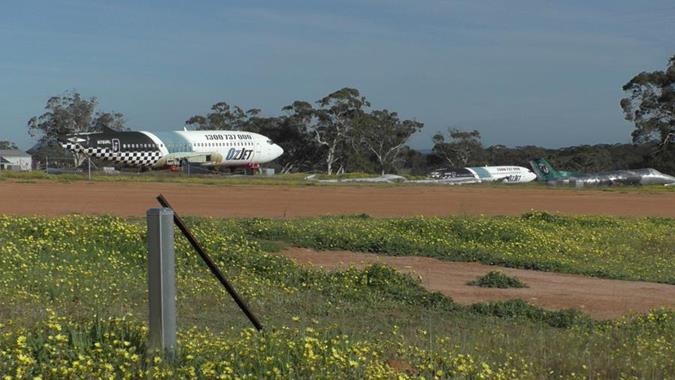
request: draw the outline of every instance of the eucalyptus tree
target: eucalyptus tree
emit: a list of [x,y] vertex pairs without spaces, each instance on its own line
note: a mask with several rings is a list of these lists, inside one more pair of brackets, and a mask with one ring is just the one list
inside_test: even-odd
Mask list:
[[480,132],[476,130],[468,131],[464,131],[456,129],[449,129],[448,132],[449,137],[447,141],[445,136],[439,133],[433,136],[433,153],[442,158],[448,164],[452,167],[468,166],[470,164],[482,164],[485,158],[486,153],[482,145]]
[[232,106],[225,102],[219,102],[211,106],[210,112],[205,115],[195,115],[186,120],[184,124],[194,127],[199,130],[244,130],[250,118],[260,115],[260,109],[253,108],[245,111],[244,109],[238,106]]
[[355,126],[352,131],[352,138],[355,149],[363,149],[376,159],[381,174],[385,174],[386,170],[394,170],[397,163],[403,159],[402,155],[405,145],[411,136],[422,129],[424,124],[420,122],[412,120],[401,120],[396,112],[392,112],[385,109],[362,114],[356,120]]
[[[75,91],[70,91],[62,95],[49,98],[45,107],[46,112],[38,116],[31,117],[27,124],[30,136],[39,138],[38,145],[45,145],[58,146],[57,142],[70,134],[99,131],[106,127],[115,130],[125,130],[125,122],[123,114],[116,112],[109,113],[96,110],[98,103],[97,97],[85,98]],[[74,166],[78,166],[87,158],[82,154],[74,154]]]
[[658,153],[664,153],[675,145],[675,55],[670,58],[666,69],[662,71],[644,72],[639,73],[623,86],[623,90],[629,95],[619,101],[626,119],[633,122],[635,126],[632,136],[635,143],[639,143],[652,141],[658,144]]
[[5,140],[0,140],[0,150],[11,150],[18,149],[17,145],[13,142]]
[[361,96],[358,90],[353,88],[342,88],[317,101],[318,108],[312,110],[318,122],[311,124],[317,143],[326,148],[326,154],[325,158],[326,168],[326,173],[330,175],[333,174],[334,164],[339,161],[344,153],[356,120],[363,115],[364,109],[370,106],[370,104],[365,97]]

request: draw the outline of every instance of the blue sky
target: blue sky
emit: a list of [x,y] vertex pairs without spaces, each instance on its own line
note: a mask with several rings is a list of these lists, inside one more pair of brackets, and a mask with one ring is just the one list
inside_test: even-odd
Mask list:
[[296,99],[315,100],[343,86],[359,88],[375,107],[397,111],[402,117],[418,119],[427,126],[410,141],[415,148],[430,148],[432,135],[449,127],[480,130],[486,144],[561,146],[580,144],[628,142],[632,126],[624,120],[618,104],[622,85],[640,70],[663,70],[669,57],[675,54],[675,3],[669,1],[521,1],[361,0],[337,1],[102,1],[98,0],[20,1],[4,1],[0,18],[0,139],[11,139],[25,149],[33,144],[25,126],[29,117],[41,114],[47,99],[70,89],[99,98],[101,110],[124,112],[129,128],[143,130],[181,129],[185,120],[193,114],[205,113],[213,102],[224,101],[247,108],[258,107],[267,115],[279,114],[280,108]]

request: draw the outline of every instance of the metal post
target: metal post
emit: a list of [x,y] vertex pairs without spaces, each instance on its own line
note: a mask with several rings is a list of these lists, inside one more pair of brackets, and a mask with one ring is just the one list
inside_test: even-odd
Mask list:
[[175,212],[169,208],[152,208],[147,211],[147,217],[148,275],[149,303],[149,349],[160,351],[168,357],[173,358],[176,347],[176,283],[173,221]]
[[[88,180],[91,181],[91,162],[89,154],[87,154],[88,164]],[[90,147],[90,138],[91,137],[87,136],[87,147]]]

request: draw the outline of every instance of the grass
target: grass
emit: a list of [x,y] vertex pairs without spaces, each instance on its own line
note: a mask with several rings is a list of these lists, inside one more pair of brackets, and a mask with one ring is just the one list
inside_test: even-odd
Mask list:
[[141,221],[107,217],[24,218],[0,216],[0,374],[16,377],[149,377],[229,378],[235,376],[297,378],[395,378],[398,374],[389,363],[393,360],[409,365],[413,376],[475,378],[616,377],[664,378],[673,372],[673,311],[663,310],[613,321],[593,321],[577,311],[544,311],[519,300],[463,307],[444,296],[424,290],[418,282],[381,265],[330,273],[296,266],[290,260],[264,251],[282,249],[277,243],[250,239],[246,233],[251,221],[188,219],[195,233],[265,325],[265,332],[256,334],[182,238],[177,239],[178,317],[180,350],[172,364],[146,351],[147,329],[145,227]]
[[469,285],[488,288],[524,288],[529,287],[515,276],[512,277],[507,275],[500,271],[491,271],[487,273],[487,274],[467,283]]
[[329,217],[285,220],[251,219],[238,221],[238,225],[249,237],[281,241],[298,246],[324,250],[338,249],[392,255],[425,256],[454,261],[470,261],[519,268],[580,274],[606,278],[638,280],[675,284],[675,218],[625,218],[557,215],[540,212],[534,212],[520,216],[498,217],[425,217],[394,219],[382,219],[370,218],[366,215],[345,217]]

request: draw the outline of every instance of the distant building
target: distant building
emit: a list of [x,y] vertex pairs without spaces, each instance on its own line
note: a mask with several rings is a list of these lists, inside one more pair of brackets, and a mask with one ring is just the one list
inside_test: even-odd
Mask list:
[[32,158],[29,154],[19,150],[15,149],[11,149],[7,150],[0,150],[0,170],[28,171],[31,171],[32,167]]

